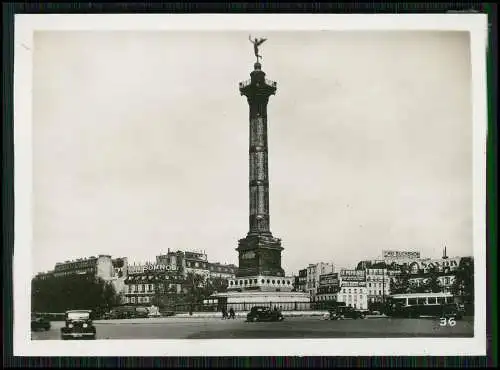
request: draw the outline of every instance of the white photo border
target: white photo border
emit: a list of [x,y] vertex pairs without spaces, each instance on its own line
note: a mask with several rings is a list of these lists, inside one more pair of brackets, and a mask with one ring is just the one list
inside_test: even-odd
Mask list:
[[[14,72],[14,143],[15,243],[13,263],[14,311],[14,356],[262,356],[485,356],[487,347],[486,326],[486,151],[487,117],[486,58],[488,21],[486,14],[354,14],[318,14],[296,15],[261,14],[257,15],[230,14],[149,14],[145,15],[125,14],[96,15],[36,14],[15,15]],[[32,87],[33,33],[38,30],[64,31],[75,30],[109,31],[114,30],[300,30],[395,30],[443,30],[469,31],[472,69],[473,123],[473,233],[475,273],[475,310],[473,338],[385,338],[327,339],[268,339],[248,340],[242,339],[178,340],[106,340],[84,341],[31,341],[30,334],[31,271],[33,178],[32,165]]]

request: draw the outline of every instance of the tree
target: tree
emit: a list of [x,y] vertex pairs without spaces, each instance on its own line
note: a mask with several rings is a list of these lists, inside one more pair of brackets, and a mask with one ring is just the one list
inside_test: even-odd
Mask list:
[[163,300],[165,291],[163,284],[154,284],[154,288],[153,295],[151,302],[151,304],[157,306],[161,308],[163,308],[164,304]]
[[436,266],[432,266],[429,270],[429,276],[425,283],[425,291],[429,293],[437,293],[442,291],[442,287],[440,282],[439,279],[439,272]]
[[460,261],[459,265],[456,271],[455,278],[451,288],[453,294],[461,297],[467,303],[474,303],[474,264],[472,258],[468,257],[463,257]]
[[220,277],[216,277],[214,278],[207,279],[205,287],[206,287],[204,294],[205,298],[207,298],[213,294],[215,293],[219,293],[226,292],[228,287],[228,280]]
[[205,285],[205,281],[204,276],[190,272],[186,276],[185,282],[184,283],[184,287],[186,296],[186,300],[189,305],[189,310],[192,314],[193,307],[197,304],[202,303],[204,296],[204,290],[206,289]]
[[38,279],[36,278],[32,280],[32,310],[36,312],[62,312],[72,309],[90,309],[96,311],[101,311],[112,307],[119,304],[120,298],[116,292],[112,284],[89,274],[83,275],[74,274],[60,277],[51,276],[44,279]]
[[410,291],[410,277],[409,270],[403,265],[401,268],[400,273],[393,278],[390,282],[390,290],[391,294],[402,294],[409,293]]

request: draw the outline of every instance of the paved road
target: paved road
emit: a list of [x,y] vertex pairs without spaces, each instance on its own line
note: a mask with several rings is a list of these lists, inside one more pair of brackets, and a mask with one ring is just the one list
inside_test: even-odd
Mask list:
[[[441,327],[438,319],[425,318],[415,319],[398,319],[384,318],[357,320],[325,321],[318,317],[295,317],[287,318],[282,322],[263,323],[265,322],[247,323],[243,319],[229,320],[198,318],[173,318],[128,322],[124,320],[118,321],[100,321],[95,323],[97,330],[97,339],[213,339],[244,338],[249,339],[264,338],[268,339],[289,338],[350,338],[429,337],[473,337],[473,318],[466,318],[452,327]],[[52,322],[52,327],[50,331],[32,333],[32,340],[58,340],[62,322]]]

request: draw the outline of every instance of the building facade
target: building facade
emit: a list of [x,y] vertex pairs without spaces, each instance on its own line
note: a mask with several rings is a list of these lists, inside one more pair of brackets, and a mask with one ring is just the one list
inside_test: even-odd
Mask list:
[[366,284],[367,292],[368,308],[381,308],[384,303],[386,299],[391,293],[390,287],[391,285],[391,279],[393,278],[394,274],[386,268],[371,268],[366,270]]
[[184,263],[183,263],[185,275],[190,273],[202,276],[206,279],[208,279],[210,275],[209,263],[207,257],[207,256],[204,252],[186,251],[184,254]]
[[330,273],[328,274],[324,274],[319,276],[319,286],[317,292],[317,301],[322,302],[329,302],[337,300],[337,295],[340,290],[340,282],[338,273]]
[[129,266],[128,274],[125,280],[124,297],[123,302],[127,304],[146,305],[150,305],[154,302],[154,298],[160,295],[163,297],[173,296],[182,293],[182,288],[184,281],[184,276],[181,269],[172,269],[170,265],[152,263]]
[[[472,260],[472,257],[448,257],[445,247],[442,258],[429,258],[421,257],[420,252],[412,251],[383,251],[381,259],[362,261],[357,265],[357,269],[367,271],[367,285],[369,300],[370,303],[383,301],[383,297],[391,293],[391,283],[396,280],[398,275],[407,273],[409,277],[409,292],[417,293],[434,291],[445,292],[451,292],[456,278],[456,273],[463,259]],[[437,284],[431,284],[433,279],[437,280]],[[386,271],[382,276],[382,270]]]
[[297,275],[296,281],[296,285],[295,290],[298,292],[307,292],[307,268],[305,269],[299,270],[298,277]]
[[219,263],[209,263],[208,266],[209,274],[209,278],[212,279],[223,279],[227,280],[234,279],[238,267],[233,264],[229,264],[227,265]]
[[317,290],[319,287],[319,279],[321,275],[323,275],[335,272],[335,267],[333,263],[319,262],[321,263],[310,264],[307,268],[306,290],[309,294],[312,302],[316,301]]
[[358,270],[342,269],[339,274],[340,282],[340,289],[337,295],[337,302],[344,302],[346,306],[350,306],[359,309],[368,310],[368,295],[366,278],[366,274],[365,270]]
[[[116,277],[119,271],[126,271],[126,257],[122,258],[114,259],[109,255],[100,255],[98,256],[94,256],[61,262],[56,263],[53,270],[44,273],[40,273],[35,276],[35,278],[42,279],[52,276],[57,277],[62,277],[70,275],[78,274],[82,275],[87,274],[93,275],[106,281],[110,281]],[[116,264],[118,260],[124,261],[124,265],[120,268],[116,268]]]
[[455,279],[456,272],[460,265],[461,257],[454,257],[450,258],[445,255],[440,259],[423,259],[410,263],[409,266],[410,279],[409,280],[412,290],[416,291],[420,291],[428,287],[431,279],[436,278],[439,282],[439,286],[442,292],[451,292]]
[[149,262],[141,264],[134,264],[128,265],[128,271],[127,278],[125,282],[125,303],[132,304],[151,304],[156,296],[156,299],[161,299],[164,303],[175,302],[178,297],[186,293],[191,283],[188,276],[195,275],[203,277],[198,283],[204,285],[211,279],[217,279],[228,280],[234,278],[237,267],[234,265],[226,265],[219,263],[212,263],[208,262],[207,255],[203,252],[191,251],[169,251],[165,254],[158,255],[155,262]]

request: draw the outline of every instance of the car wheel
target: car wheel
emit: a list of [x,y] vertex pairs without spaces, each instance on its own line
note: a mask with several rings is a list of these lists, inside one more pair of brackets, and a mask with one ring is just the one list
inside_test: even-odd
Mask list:
[[363,313],[360,317],[361,319],[365,319],[365,315]]
[[252,320],[252,322],[257,322],[258,321],[257,317],[253,317]]

